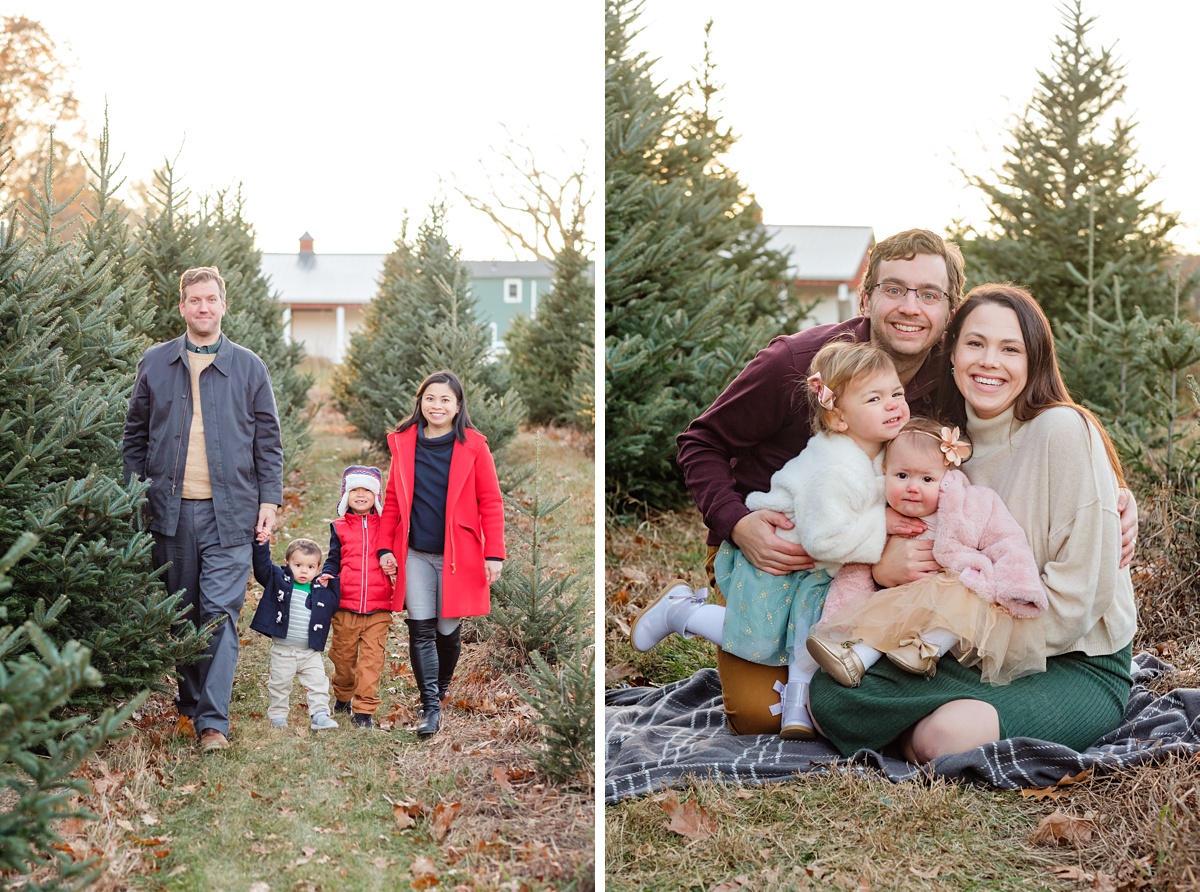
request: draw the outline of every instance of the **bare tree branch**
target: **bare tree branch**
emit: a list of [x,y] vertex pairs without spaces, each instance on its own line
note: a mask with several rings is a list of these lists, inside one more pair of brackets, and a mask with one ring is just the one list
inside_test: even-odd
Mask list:
[[587,145],[582,146],[582,157],[573,171],[564,175],[553,173],[539,165],[532,148],[518,139],[505,127],[507,144],[501,148],[489,147],[490,157],[479,161],[487,187],[485,191],[475,192],[456,183],[454,189],[472,208],[486,215],[500,230],[516,257],[529,256],[544,260],[552,259],[569,241],[577,241],[594,194],[585,178]]

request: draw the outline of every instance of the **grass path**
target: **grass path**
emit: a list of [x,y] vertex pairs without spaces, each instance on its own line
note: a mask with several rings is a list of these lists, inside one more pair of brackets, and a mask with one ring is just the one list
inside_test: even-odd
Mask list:
[[[591,889],[594,869],[594,805],[589,776],[574,790],[550,785],[539,775],[525,748],[541,741],[530,710],[500,671],[486,644],[466,645],[441,733],[423,742],[411,731],[417,704],[402,616],[394,619],[378,719],[383,730],[357,731],[342,716],[338,730],[310,732],[301,688],[294,692],[289,729],[270,729],[265,716],[269,640],[247,629],[259,591],[254,584],[241,617],[242,646],[231,711],[231,750],[201,758],[194,742],[173,736],[174,708],[168,696],[154,697],[136,718],[133,735],[106,748],[87,768],[97,793],[81,802],[102,819],[66,828],[69,845],[81,854],[102,854],[110,864],[97,889],[275,892],[281,890],[494,889],[498,890]],[[372,461],[340,417],[326,408],[315,419],[315,446],[299,480],[290,481],[273,551],[278,561],[288,540],[302,535],[326,544],[345,464]],[[594,538],[594,463],[577,448],[551,434],[540,436],[543,487],[554,493],[571,493],[578,533],[562,544],[562,563],[591,563]],[[499,466],[532,462],[535,436],[524,432],[498,458]]]

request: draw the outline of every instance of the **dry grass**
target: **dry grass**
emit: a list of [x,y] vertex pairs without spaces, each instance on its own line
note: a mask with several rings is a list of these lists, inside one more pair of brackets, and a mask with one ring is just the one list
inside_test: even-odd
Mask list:
[[[793,783],[746,789],[695,781],[677,795],[661,794],[605,808],[607,890],[702,889],[722,892],[800,888],[866,890],[1052,889],[1168,890],[1200,888],[1200,759],[1175,758],[1154,766],[1093,778],[1047,791],[1004,792],[937,781],[895,785],[869,772],[807,775]],[[637,527],[611,527],[607,535],[605,595],[606,684],[663,684],[713,664],[711,644],[673,637],[649,654],[636,654],[628,644],[628,623],[664,583],[677,576],[695,586],[703,585],[704,529],[697,512],[690,510],[647,519]],[[1152,649],[1175,668],[1153,685],[1156,692],[1200,685],[1200,590],[1196,518],[1154,493],[1140,498],[1141,532],[1134,572],[1141,619],[1135,650]],[[1074,830],[1061,845],[1034,839],[1040,822],[1060,819]],[[669,828],[672,815],[682,810],[694,819],[676,824],[687,831],[700,821],[699,840]]]
[[[310,733],[301,691],[294,693],[289,729],[270,729],[265,718],[269,641],[246,629],[259,593],[253,585],[242,615],[242,647],[231,712],[231,750],[201,759],[193,741],[174,736],[175,709],[166,696],[152,699],[136,717],[129,737],[107,746],[85,769],[95,791],[81,800],[100,820],[68,823],[62,828],[67,847],[78,856],[102,855],[108,864],[96,890],[353,890],[411,888],[534,890],[593,889],[595,812],[592,774],[579,778],[572,787],[555,787],[540,775],[525,749],[541,739],[527,704],[493,668],[497,656],[478,643],[465,646],[441,733],[423,742],[410,731],[417,704],[402,617],[394,620],[376,732],[355,731],[340,717],[341,729]],[[377,462],[326,401],[315,419],[315,447],[302,472],[290,480],[275,549],[299,535],[326,542],[345,464]],[[560,490],[573,492],[585,516],[592,518],[594,476],[591,459],[565,436],[541,435],[542,462]],[[592,562],[594,522],[580,520],[563,543],[564,560]],[[524,462],[536,436],[524,431],[498,462]],[[315,398],[327,397],[328,375],[318,376]]]

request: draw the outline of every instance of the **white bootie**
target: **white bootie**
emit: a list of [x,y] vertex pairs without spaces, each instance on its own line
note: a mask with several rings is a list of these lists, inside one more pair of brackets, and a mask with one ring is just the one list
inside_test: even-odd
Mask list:
[[780,737],[786,740],[812,740],[817,738],[805,700],[808,688],[807,684],[796,682],[785,684],[776,680],[773,688],[781,697],[780,703],[769,708],[773,716],[782,714]]
[[687,639],[694,636],[686,631],[687,620],[707,601],[707,589],[701,589],[695,592],[682,580],[675,580],[666,586],[635,620],[630,633],[633,649],[643,652],[648,651],[674,631]]

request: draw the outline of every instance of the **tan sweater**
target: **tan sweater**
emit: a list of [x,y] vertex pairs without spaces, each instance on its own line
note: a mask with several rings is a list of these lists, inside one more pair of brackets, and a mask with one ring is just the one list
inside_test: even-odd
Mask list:
[[216,353],[205,354],[188,351],[187,356],[190,371],[192,403],[193,411],[188,441],[186,463],[182,484],[182,497],[186,499],[212,499],[212,494],[204,432],[203,414],[201,408],[199,381],[200,374],[216,359]]
[[1030,422],[1015,422],[1011,410],[995,418],[982,421],[968,405],[968,429],[974,448],[972,458],[961,467],[973,484],[985,485],[997,491],[1028,537],[1050,604],[1044,616],[1048,657],[1078,650],[1093,656],[1115,653],[1131,642],[1136,628],[1136,610],[1129,568],[1118,569],[1121,549],[1116,477],[1109,464],[1100,434],[1074,410],[1063,406],[1044,411]]

